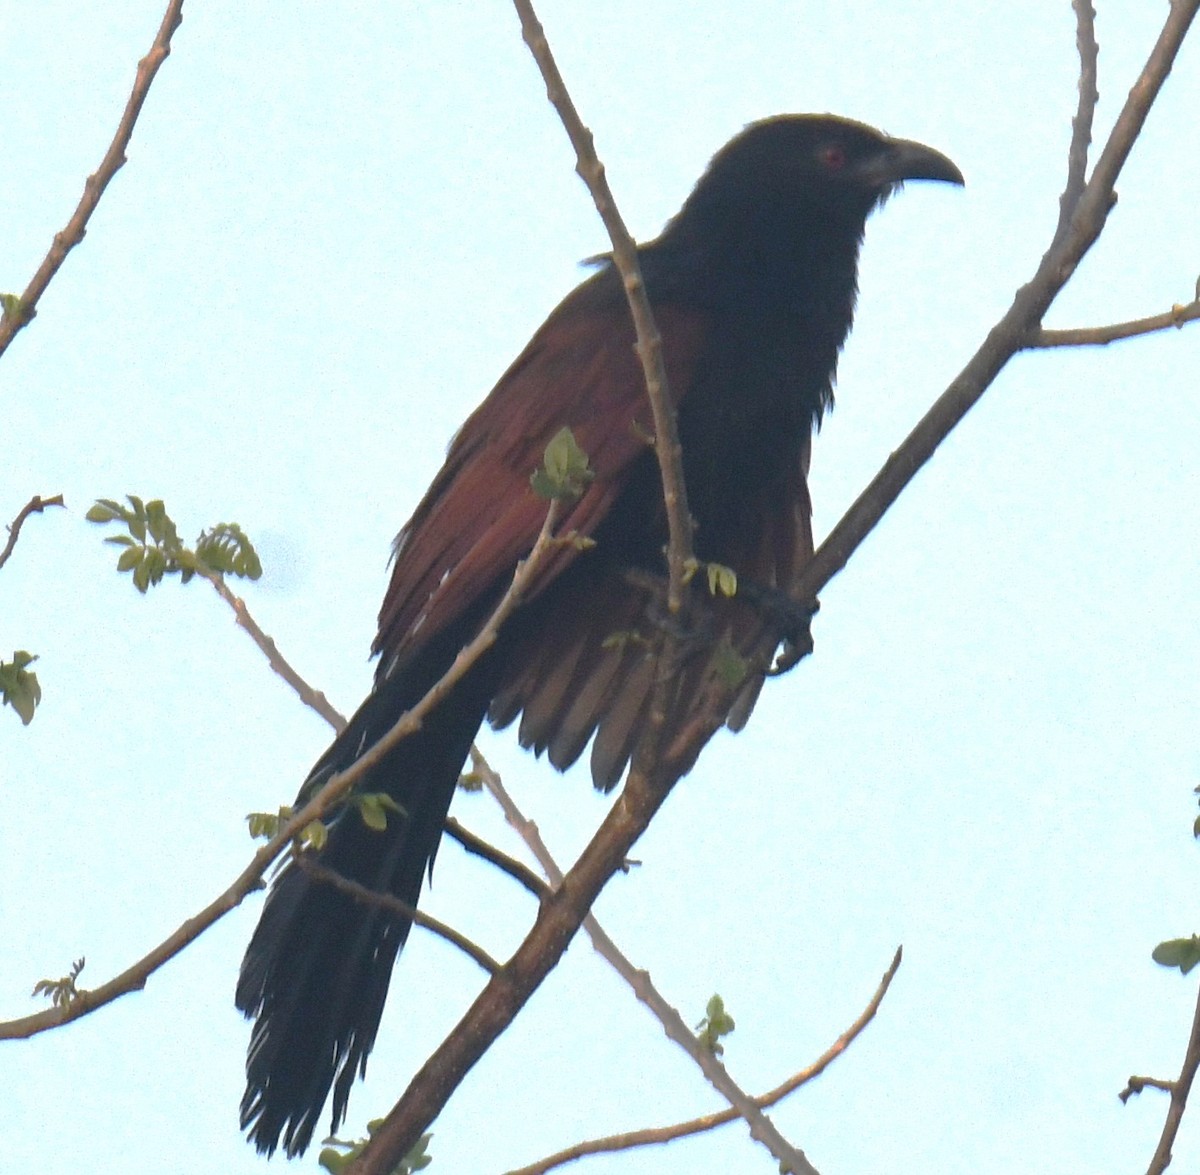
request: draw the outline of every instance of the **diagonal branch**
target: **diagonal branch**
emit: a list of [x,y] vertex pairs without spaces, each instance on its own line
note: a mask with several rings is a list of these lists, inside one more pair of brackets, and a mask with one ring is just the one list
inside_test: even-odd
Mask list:
[[669,532],[667,555],[669,573],[668,608],[673,615],[681,609],[689,562],[692,557],[692,525],[683,473],[682,450],[670,396],[660,337],[641,274],[636,245],[624,223],[607,182],[604,167],[596,155],[592,134],[582,121],[567,90],[530,0],[513,0],[521,22],[523,37],[547,85],[547,97],[558,113],[577,155],[577,172],[586,185],[613,244],[613,260],[622,279],[636,332],[638,355],[642,366],[655,429],[655,448],[660,466]]
[[[589,913],[583,923],[583,928],[590,938],[594,948],[626,982],[635,995],[659,1021],[666,1035],[690,1056],[717,1091],[730,1101],[732,1108],[726,1121],[742,1116],[752,1128],[769,1134],[773,1128],[763,1117],[758,1100],[741,1090],[718,1059],[702,1046],[674,1006],[657,990],[646,971],[638,968],[625,956],[601,926],[593,914]],[[562,884],[563,874],[541,837],[535,824],[524,816],[506,790],[501,779],[475,747],[471,749],[473,769],[489,792],[500,805],[507,820],[531,849],[554,887]]]
[[13,339],[35,316],[39,300],[73,248],[83,240],[89,220],[111,180],[126,161],[126,150],[150,87],[159,69],[170,53],[172,37],[182,21],[182,0],[170,0],[150,50],[138,63],[134,84],[114,137],[98,168],[86,181],[83,194],[67,225],[56,235],[46,256],[18,300],[6,300],[4,312],[0,317],[0,357]]
[[[539,1175],[588,1155],[626,1150],[649,1145],[657,1145],[715,1129],[737,1119],[739,1115],[732,1108],[663,1127],[643,1129],[586,1141],[564,1149],[527,1166],[507,1172],[506,1175]],[[899,947],[870,1001],[852,1024],[811,1064],[793,1075],[773,1089],[752,1099],[758,1109],[767,1109],[818,1076],[835,1060],[844,1053],[875,1016],[898,970],[902,957]]]
[[241,598],[232,591],[221,574],[197,568],[197,574],[207,579],[215,590],[234,612],[237,625],[242,628],[265,655],[271,668],[294,690],[303,703],[323,717],[336,732],[340,733],[346,726],[346,719],[328,700],[324,693],[311,687],[284,657],[271,637],[261,629]]
[[458,948],[488,973],[494,975],[501,966],[482,948],[448,924],[423,912],[390,894],[369,888],[319,863],[307,852],[298,852],[292,857],[297,866],[316,880],[329,885],[360,903],[392,912],[437,935]]
[[282,823],[277,833],[257,851],[249,864],[225,891],[124,972],[94,990],[82,991],[69,1003],[0,1024],[0,1040],[26,1038],[73,1021],[130,992],[142,989],[150,976],[258,888],[268,867],[312,821],[318,820],[343,800],[360,778],[369,772],[397,743],[420,728],[425,718],[495,641],[501,626],[520,604],[530,584],[561,541],[553,533],[561,511],[560,503],[552,502],[538,538],[528,557],[519,563],[508,590],[478,635],[460,651],[454,662],[418,704],[402,715],[387,733],[345,771],[334,774],[309,802]]
[[[546,883],[524,864],[504,853],[466,828],[456,818],[448,817],[445,822],[445,833],[460,844],[465,850],[484,859],[512,877],[540,900],[548,895],[550,890]],[[471,752],[473,756],[478,755],[478,751],[473,746]]]
[[1012,356],[1038,338],[1045,313],[1103,229],[1112,205],[1114,185],[1177,55],[1200,4],[1200,0],[1175,0],[1152,52],[1130,92],[1093,173],[1077,203],[1068,232],[1055,238],[1030,282],[1018,290],[1011,305],[958,376],[951,383],[826,538],[811,561],[801,570],[791,591],[796,599],[812,599],[836,575],[923,465],[988,388]]

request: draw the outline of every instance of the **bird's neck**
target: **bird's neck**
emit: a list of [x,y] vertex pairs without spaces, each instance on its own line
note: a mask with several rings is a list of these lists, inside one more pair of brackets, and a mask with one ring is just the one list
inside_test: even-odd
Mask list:
[[722,314],[753,314],[777,321],[788,318],[815,343],[831,347],[834,358],[849,329],[855,303],[858,255],[865,225],[865,213],[818,204],[807,206],[793,202],[773,207],[768,201],[715,233],[694,219],[678,218],[661,237],[644,249],[643,264],[651,297],[684,300]]

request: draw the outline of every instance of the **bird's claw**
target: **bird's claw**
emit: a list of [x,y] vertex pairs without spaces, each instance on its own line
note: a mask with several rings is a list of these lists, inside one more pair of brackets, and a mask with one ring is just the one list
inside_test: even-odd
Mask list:
[[738,586],[738,595],[754,606],[765,621],[776,629],[782,646],[774,663],[766,672],[766,676],[778,676],[785,673],[813,651],[814,646],[810,627],[812,618],[819,612],[820,604],[816,599],[802,604],[776,587],[741,580]]

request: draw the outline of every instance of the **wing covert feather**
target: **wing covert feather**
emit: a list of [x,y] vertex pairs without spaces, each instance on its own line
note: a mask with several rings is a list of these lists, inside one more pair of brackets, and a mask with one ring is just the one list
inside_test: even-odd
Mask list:
[[[559,531],[590,535],[608,511],[636,458],[645,452],[652,436],[651,417],[633,327],[625,303],[579,308],[590,286],[583,286],[552,315],[451,442],[445,464],[396,542],[392,579],[382,606],[374,651],[404,658],[504,584],[535,542],[548,507],[532,490],[528,478],[542,462],[545,445],[564,425],[571,428],[596,477],[563,518]],[[673,398],[677,404],[692,381],[706,326],[702,313],[679,305],[662,305],[655,309]],[[565,544],[546,562],[529,595],[535,595],[568,566],[577,550]]]

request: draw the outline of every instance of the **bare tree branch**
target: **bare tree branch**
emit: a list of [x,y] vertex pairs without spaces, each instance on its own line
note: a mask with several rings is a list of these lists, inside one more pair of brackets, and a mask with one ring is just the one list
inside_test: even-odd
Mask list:
[[[582,1142],[548,1156],[530,1165],[509,1171],[505,1175],[539,1175],[588,1155],[626,1150],[649,1145],[659,1145],[681,1138],[709,1131],[736,1120],[739,1116],[735,1110],[730,1109],[662,1127],[643,1129]],[[830,1046],[818,1059],[773,1089],[752,1099],[757,1108],[765,1110],[818,1076],[844,1052],[876,1015],[902,960],[902,950],[898,948],[876,991],[860,1015]]]
[[98,168],[86,181],[83,194],[67,225],[56,235],[46,256],[15,304],[7,304],[0,318],[0,357],[4,353],[11,341],[36,315],[39,300],[73,248],[83,240],[89,220],[111,180],[126,161],[126,150],[150,87],[159,69],[170,53],[172,37],[182,21],[183,0],[170,0],[150,50],[139,62],[133,87],[114,137]]
[[241,598],[230,590],[223,575],[199,567],[196,572],[205,578],[234,612],[238,626],[244,629],[266,657],[270,666],[296,693],[302,702],[323,717],[339,734],[346,726],[346,719],[328,700],[324,694],[310,686],[280,653],[273,639],[261,629]]
[[558,113],[577,155],[576,171],[587,186],[613,245],[613,259],[623,281],[637,337],[637,350],[642,366],[654,423],[656,452],[660,466],[669,533],[667,556],[669,573],[668,608],[673,613],[680,611],[692,550],[692,523],[683,476],[682,450],[671,400],[659,334],[645,288],[634,241],[624,223],[607,182],[604,167],[596,155],[592,133],[582,122],[561,76],[530,0],[514,0],[525,40],[547,85],[547,97]]
[[553,533],[561,510],[559,502],[552,502],[540,533],[530,555],[518,564],[511,585],[477,636],[461,650],[453,663],[419,703],[403,714],[386,734],[346,770],[332,776],[309,803],[283,822],[277,833],[258,850],[247,867],[222,894],[124,972],[95,990],[82,991],[70,1003],[0,1024],[0,1039],[25,1038],[75,1020],[127,993],[143,988],[148,977],[259,887],[266,869],[312,821],[319,820],[346,796],[358,780],[371,770],[398,742],[420,728],[425,718],[494,642],[501,626],[518,606],[541,565],[561,541]]
[[18,513],[8,528],[9,536],[3,548],[0,552],[0,569],[6,564],[16,546],[21,528],[28,517],[34,513],[40,513],[49,507],[66,507],[61,493],[45,499],[36,494]]
[[1172,1148],[1185,1112],[1190,1091],[1200,1063],[1200,992],[1197,1001],[1185,1056],[1178,1079],[1171,1081],[1142,1077],[1131,1077],[1126,1088],[1119,1096],[1124,1103],[1132,1094],[1139,1093],[1146,1087],[1153,1087],[1169,1093],[1170,1101],[1166,1119],[1157,1147],[1147,1170],[1147,1175],[1161,1175],[1169,1166],[1172,1160]]
[[1060,201],[1060,214],[1055,236],[1056,244],[1065,235],[1085,187],[1088,151],[1090,146],[1095,108],[1099,97],[1097,83],[1099,50],[1095,35],[1095,13],[1090,0],[1072,0],[1077,25],[1076,42],[1080,63],[1077,110],[1072,122],[1072,136],[1068,154],[1068,176]]
[[1104,326],[1053,330],[1042,329],[1033,331],[1024,345],[1030,349],[1076,346],[1107,345],[1115,341],[1166,330],[1172,328],[1180,329],[1187,323],[1200,319],[1200,299],[1185,305],[1176,304],[1169,311],[1139,319]]
[[[635,966],[620,950],[590,912],[583,921],[583,928],[591,939],[594,948],[626,982],[637,997],[659,1021],[668,1037],[680,1046],[696,1063],[711,1083],[734,1106],[721,1121],[731,1121],[748,1113],[747,1123],[761,1130],[771,1130],[770,1125],[763,1120],[760,1101],[740,1089],[718,1059],[702,1045],[675,1008],[655,987],[648,972]],[[561,885],[563,874],[541,837],[536,825],[524,816],[505,788],[501,779],[477,748],[472,747],[473,769],[483,781],[484,785],[500,805],[508,821],[530,848],[554,886]],[[886,980],[887,984],[899,962],[898,956]]]
[[[467,851],[484,859],[510,875],[540,900],[549,894],[550,889],[543,880],[524,864],[501,851],[466,828],[456,818],[448,817],[444,826],[446,834],[456,841]],[[477,751],[472,746],[472,755]]]
[[494,975],[500,968],[500,964],[469,938],[449,925],[387,893],[371,889],[339,873],[320,864],[307,852],[300,852],[293,855],[296,865],[315,879],[329,885],[363,904],[377,907],[397,914],[443,938],[467,955],[488,973]]

